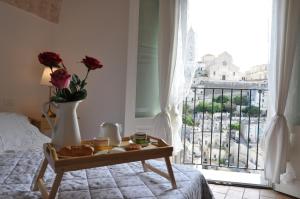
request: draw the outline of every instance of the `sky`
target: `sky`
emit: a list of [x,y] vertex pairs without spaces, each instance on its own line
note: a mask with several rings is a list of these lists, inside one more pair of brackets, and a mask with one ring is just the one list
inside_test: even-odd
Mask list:
[[190,0],[189,12],[191,23],[197,35],[197,51],[198,59],[206,54],[218,55],[225,51],[226,51],[232,55],[234,64],[240,67],[240,71],[244,71],[255,65],[264,64],[268,64],[269,52],[270,30],[272,5],[270,0]]

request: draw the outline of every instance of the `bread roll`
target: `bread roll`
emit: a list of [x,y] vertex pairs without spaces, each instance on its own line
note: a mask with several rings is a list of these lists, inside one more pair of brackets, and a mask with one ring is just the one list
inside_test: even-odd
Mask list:
[[126,146],[125,145],[125,149],[128,151],[136,150],[140,150],[142,148],[140,144],[130,144]]
[[61,148],[57,153],[60,156],[67,156],[71,157],[86,156],[93,155],[94,149],[92,146],[88,145],[82,145],[78,146],[69,146]]

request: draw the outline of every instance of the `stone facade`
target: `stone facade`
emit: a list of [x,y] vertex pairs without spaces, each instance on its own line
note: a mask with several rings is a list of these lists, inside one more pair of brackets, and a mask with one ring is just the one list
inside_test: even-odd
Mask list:
[[216,81],[224,80],[227,81],[239,81],[240,79],[240,74],[239,67],[234,65],[233,62],[232,56],[228,53],[227,52],[223,52],[223,53],[213,59],[212,58],[214,57],[210,56],[204,56],[203,62],[204,62],[206,69],[208,72],[208,76],[209,80]]
[[247,72],[246,70],[245,76],[245,80],[248,81],[258,81],[267,80],[267,65],[265,64],[260,65],[252,66]]

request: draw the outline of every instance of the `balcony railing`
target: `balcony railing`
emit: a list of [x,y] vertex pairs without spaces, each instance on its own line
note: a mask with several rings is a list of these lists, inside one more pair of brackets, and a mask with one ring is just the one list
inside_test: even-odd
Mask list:
[[182,138],[184,145],[183,158],[182,160],[184,164],[200,164],[206,167],[221,167],[251,170],[259,170],[263,169],[262,151],[259,144],[262,136],[267,114],[267,90],[263,89],[246,89],[224,88],[192,88],[190,93],[184,102],[183,111],[183,117]]

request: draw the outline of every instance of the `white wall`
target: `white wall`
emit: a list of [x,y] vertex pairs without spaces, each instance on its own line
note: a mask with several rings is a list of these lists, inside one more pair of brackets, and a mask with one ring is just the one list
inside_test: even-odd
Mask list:
[[85,55],[94,56],[101,59],[104,65],[102,69],[94,71],[90,74],[88,81],[88,97],[79,107],[78,112],[80,119],[80,126],[83,137],[94,137],[98,132],[97,125],[103,121],[107,121],[124,123],[127,47],[129,4],[129,0],[64,0],[62,6],[60,20],[59,24],[54,24],[25,12],[21,10],[0,2],[0,58],[1,62],[0,67],[0,111],[5,111],[10,110],[24,113],[38,119],[40,116],[41,103],[47,100],[48,92],[47,88],[39,85],[40,78],[42,73],[42,67],[38,62],[37,57],[38,53],[47,50],[51,50],[60,53],[71,73],[76,73],[82,77],[85,72],[84,66],[78,63]]
[[78,112],[80,119],[80,127],[84,137],[90,136],[95,136],[98,131],[97,125],[104,121],[119,122],[124,124],[125,104],[126,68],[127,60],[128,21],[129,9],[129,1],[123,0],[64,0],[62,6],[60,22],[55,28],[56,40],[56,44],[55,51],[59,52],[63,58],[67,67],[73,72],[81,76],[85,75],[85,68],[82,64],[78,63],[85,55],[93,56],[101,59],[104,65],[102,69],[91,72],[88,81],[88,97],[79,107]]
[[294,128],[294,132],[292,138],[292,142],[290,159],[292,165],[295,170],[296,174],[297,177],[300,182],[300,160],[299,156],[300,152],[300,126],[295,126]]
[[54,38],[51,30],[55,25],[40,18],[2,2],[0,2],[0,74],[0,111],[15,111],[24,113],[37,118],[41,116],[40,109],[42,102],[46,100],[48,95],[48,89],[39,84],[41,74],[43,69],[38,62],[37,55],[40,51],[50,49]]

